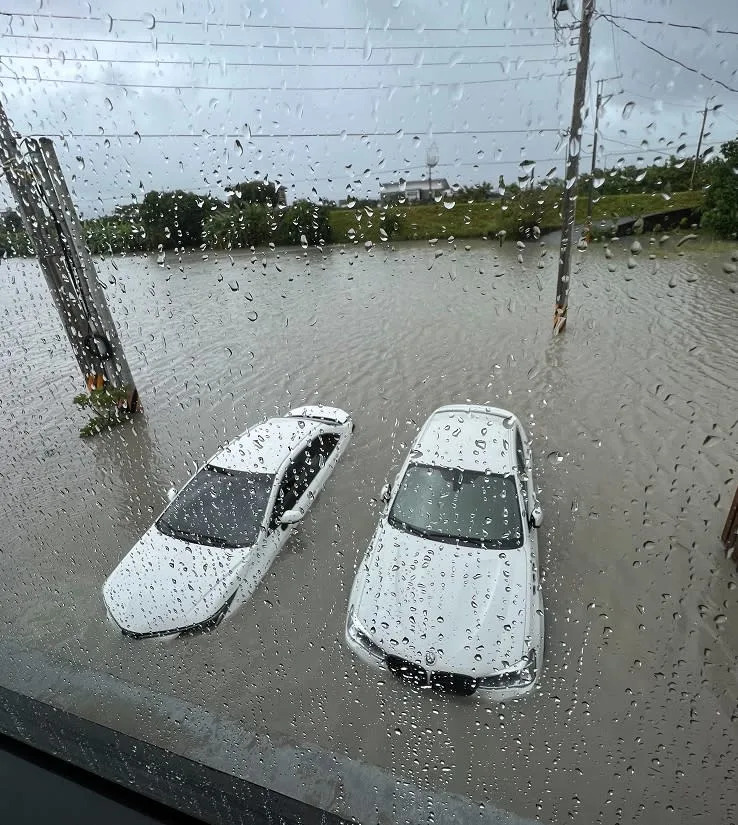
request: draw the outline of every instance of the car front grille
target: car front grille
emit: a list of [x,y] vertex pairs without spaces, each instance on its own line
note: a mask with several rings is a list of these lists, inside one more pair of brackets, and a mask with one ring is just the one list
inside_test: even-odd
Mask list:
[[460,695],[468,696],[474,694],[479,683],[478,679],[461,674],[441,672],[436,672],[431,674],[430,678],[432,687],[440,691]]
[[401,680],[416,687],[431,687],[442,692],[452,693],[466,696],[471,695],[475,692],[479,682],[478,679],[461,674],[442,672],[430,672],[421,666],[397,656],[390,655],[385,658],[387,666],[391,673]]
[[427,671],[421,666],[396,656],[388,655],[386,658],[386,664],[390,671],[399,679],[417,687],[427,686],[429,683]]

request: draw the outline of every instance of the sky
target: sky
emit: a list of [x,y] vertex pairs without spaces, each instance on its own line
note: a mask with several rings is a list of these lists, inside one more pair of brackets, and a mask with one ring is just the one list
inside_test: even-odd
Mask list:
[[[432,173],[460,186],[503,178],[510,183],[525,173],[522,161],[535,161],[535,177],[562,173],[572,101],[581,0],[568,0],[572,9],[558,14],[559,30],[555,32],[549,0],[310,0],[262,0],[249,5],[208,0],[97,2],[92,6],[78,0],[10,0],[1,16],[0,97],[18,133],[53,137],[75,199],[83,215],[103,214],[152,190],[184,189],[226,197],[228,184],[264,176],[285,184],[290,201],[297,197],[377,197],[380,182],[424,177],[429,149],[437,149],[438,165]],[[695,152],[703,107],[710,101],[703,150],[738,135],[738,3],[726,0],[596,0],[582,155],[583,169],[590,165],[596,79],[621,77],[604,83],[605,101],[600,111],[600,163],[612,168],[619,162],[646,164],[675,153],[689,158]],[[7,205],[12,199],[3,184],[0,200]]]

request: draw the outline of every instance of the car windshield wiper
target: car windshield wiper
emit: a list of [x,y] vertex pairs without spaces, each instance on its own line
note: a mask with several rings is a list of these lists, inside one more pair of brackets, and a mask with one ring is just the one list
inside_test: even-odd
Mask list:
[[161,521],[156,525],[161,531],[167,533],[173,537],[197,542],[223,548],[232,548],[238,546],[227,542],[218,537],[174,527],[170,523]]
[[406,531],[425,538],[434,538],[448,540],[454,540],[453,537],[448,536],[445,534],[425,529],[408,523],[391,516],[387,519],[392,526],[398,526]]

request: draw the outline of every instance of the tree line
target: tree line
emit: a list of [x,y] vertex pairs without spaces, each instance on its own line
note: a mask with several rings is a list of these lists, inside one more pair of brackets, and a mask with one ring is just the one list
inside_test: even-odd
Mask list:
[[266,181],[250,181],[233,186],[226,201],[181,190],[170,192],[147,192],[141,203],[117,207],[111,216],[86,221],[87,243],[92,253],[101,254],[128,251],[153,251],[205,246],[211,248],[236,249],[272,243],[286,245],[308,244],[313,246],[330,243],[332,238],[327,205],[300,199],[288,207],[282,188]]
[[[330,243],[335,237],[330,215],[342,225],[331,201],[299,200],[290,205],[286,204],[284,189],[268,181],[258,180],[238,183],[229,189],[227,201],[182,190],[147,192],[141,202],[116,207],[112,215],[83,221],[87,245],[93,254],[154,251],[196,247],[227,249],[237,249],[268,244],[317,246]],[[738,231],[738,139],[722,144],[720,154],[697,165],[693,188],[704,192],[701,225],[719,237],[735,238]],[[598,195],[668,193],[691,189],[692,160],[671,156],[662,164],[643,167],[620,165],[615,169],[595,171],[593,182]],[[458,202],[485,202],[502,196],[515,201],[520,220],[525,224],[525,212],[530,212],[530,222],[536,223],[536,215],[542,208],[555,206],[556,196],[563,192],[563,180],[549,177],[534,183],[532,171],[506,187],[502,178],[497,187],[485,182],[455,189]],[[0,220],[0,255],[32,255],[33,251],[17,213],[8,209]],[[383,237],[401,236],[404,213],[371,200],[354,203],[354,210],[382,208]],[[580,178],[580,197],[588,190],[589,174]]]
[[[182,190],[162,192],[148,191],[141,202],[115,207],[113,214],[83,221],[86,243],[92,254],[111,254],[125,252],[144,252],[199,247],[235,249],[273,243],[281,245],[323,245],[332,241],[332,230],[328,217],[328,208],[324,203],[299,200],[288,206],[282,188],[265,181],[249,181],[230,187],[227,201]],[[0,255],[31,255],[33,251],[18,214],[9,209],[0,220]]]

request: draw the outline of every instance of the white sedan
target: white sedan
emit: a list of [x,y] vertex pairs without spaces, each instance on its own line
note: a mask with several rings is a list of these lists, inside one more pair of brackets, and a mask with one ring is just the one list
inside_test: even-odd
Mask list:
[[441,407],[424,423],[399,473],[394,492],[387,484],[382,495],[387,504],[368,550],[359,567],[350,596],[346,627],[346,642],[367,664],[389,670],[401,679],[420,687],[431,687],[467,695],[478,691],[498,700],[518,697],[532,690],[542,669],[544,641],[543,601],[539,580],[537,534],[542,518],[532,479],[530,445],[520,422],[512,413],[498,408],[470,405]]
[[289,536],[294,525],[300,521],[327,480],[350,439],[354,424],[347,413],[335,407],[306,406],[256,425],[223,448],[195,474],[177,496],[171,491],[169,506],[120,563],[104,584],[103,594],[108,616],[127,636],[139,637],[166,636],[217,625],[226,613],[249,598]]

